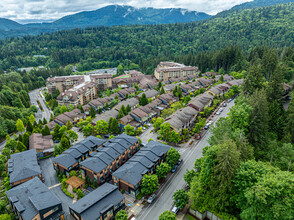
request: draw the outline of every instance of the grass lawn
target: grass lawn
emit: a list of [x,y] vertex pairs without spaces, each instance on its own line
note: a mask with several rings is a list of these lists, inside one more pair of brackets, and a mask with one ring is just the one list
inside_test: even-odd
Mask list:
[[195,218],[188,214],[186,214],[185,217],[185,219],[192,220],[197,220]]

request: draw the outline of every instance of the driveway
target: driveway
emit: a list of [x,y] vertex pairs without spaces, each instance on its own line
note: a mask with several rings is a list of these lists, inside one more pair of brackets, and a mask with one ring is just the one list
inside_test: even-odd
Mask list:
[[153,126],[150,126],[148,129],[144,130],[142,131],[144,131],[139,137],[141,138],[143,146],[144,144],[145,146],[148,142],[148,141],[150,138],[156,141],[157,139],[157,133],[150,132],[154,129]]
[[[65,212],[65,216],[68,216],[69,214],[69,204],[71,204],[73,203],[73,199],[65,195],[61,189],[61,185],[56,176],[56,173],[53,167],[52,159],[50,158],[42,160],[39,161],[42,172],[42,175],[45,180],[45,184],[57,197],[62,203],[63,211]],[[69,217],[65,218],[68,219],[68,218]]]
[[[197,141],[183,151],[179,151],[183,160],[182,164],[181,164],[176,172],[168,176],[164,183],[163,187],[161,187],[157,193],[157,199],[153,203],[149,205],[145,205],[140,213],[135,218],[142,220],[158,219],[159,215],[166,210],[171,210],[173,206],[173,202],[172,197],[174,192],[179,189],[183,188],[185,184],[183,177],[187,169],[191,170],[194,166],[194,161],[202,156],[202,152],[203,148],[209,145],[208,140],[211,135],[209,130],[202,134],[202,137],[200,141]],[[228,105],[221,114],[220,116],[214,116],[213,120],[214,124],[220,117],[227,117],[230,108],[234,105],[234,101],[230,102],[232,103],[228,103]]]

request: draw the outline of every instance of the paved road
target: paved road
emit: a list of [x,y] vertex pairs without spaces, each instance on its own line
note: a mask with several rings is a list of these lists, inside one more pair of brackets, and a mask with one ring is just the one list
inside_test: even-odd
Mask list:
[[[50,111],[46,105],[44,99],[45,98],[40,95],[40,91],[43,88],[37,89],[30,92],[29,95],[31,101],[31,105],[35,105],[38,109],[38,111],[39,112],[35,113],[35,117],[37,122],[38,122],[40,118],[41,120],[45,117],[48,122],[50,119],[51,112]],[[6,144],[6,143],[5,139],[4,141],[0,143],[0,153],[1,153]],[[44,112],[41,111],[38,105],[37,100],[39,100],[44,110]],[[19,133],[17,131],[16,135],[18,136]]]
[[[38,112],[36,113],[35,114],[36,121],[38,122],[39,119],[43,120],[44,117],[48,121],[50,120],[50,116],[51,114],[50,109],[46,106],[44,98],[40,93],[40,91],[43,89],[41,88],[38,89],[34,90],[29,93],[30,98],[31,100],[31,104],[36,106],[38,108]],[[38,99],[44,111],[41,111],[41,110],[38,105],[37,101]]]
[[69,214],[69,204],[72,204],[73,201],[74,200],[69,197],[65,195],[61,189],[61,185],[56,176],[56,173],[53,167],[52,159],[50,158],[39,161],[41,162],[40,163],[40,166],[42,171],[42,175],[45,180],[45,184],[57,197],[62,203],[63,211],[65,212],[65,216],[68,216]]
[[[161,189],[157,193],[157,198],[152,205],[147,205],[143,208],[141,212],[136,218],[142,220],[154,220],[158,219],[159,215],[166,210],[171,210],[173,206],[172,196],[175,191],[184,187],[185,183],[183,177],[187,169],[193,169],[195,160],[202,157],[202,149],[209,145],[208,140],[211,135],[209,131],[203,135],[202,139],[181,152],[183,161],[176,172],[168,177],[165,181],[164,186],[160,188]],[[214,118],[214,122],[218,120],[221,117],[226,117],[229,111],[229,108],[233,106],[235,102],[231,102],[224,110],[221,115]]]

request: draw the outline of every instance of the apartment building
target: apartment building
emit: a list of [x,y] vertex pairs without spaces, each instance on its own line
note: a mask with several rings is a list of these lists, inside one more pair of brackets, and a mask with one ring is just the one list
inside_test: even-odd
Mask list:
[[162,81],[166,81],[170,79],[171,78],[180,78],[189,76],[198,75],[200,72],[198,68],[199,67],[186,66],[182,64],[170,62],[161,62],[155,70],[154,76],[159,80]]
[[99,90],[105,90],[111,88],[112,88],[112,76],[109,74],[94,74],[92,75],[81,75],[65,76],[61,76],[50,78],[47,79],[47,81],[46,85],[50,94],[53,95],[56,89],[58,89],[61,93],[73,88],[83,83],[87,82],[91,82],[95,83],[95,87]]
[[97,98],[97,91],[96,84],[92,82],[85,82],[87,83],[78,84],[80,85],[74,87],[70,89],[60,93],[61,94],[57,97],[57,101],[59,105],[64,105],[68,107],[69,105],[73,105],[75,107],[79,105],[86,105],[88,102],[93,100]]

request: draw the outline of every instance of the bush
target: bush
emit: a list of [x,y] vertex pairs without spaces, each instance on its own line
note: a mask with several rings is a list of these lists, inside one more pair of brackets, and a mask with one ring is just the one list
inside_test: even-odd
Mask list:
[[66,187],[63,186],[61,187],[63,192],[68,196],[71,198],[74,198],[74,195],[71,193],[67,191]]
[[74,188],[73,191],[75,193],[78,191]]
[[120,191],[123,195],[125,192],[125,190],[121,189]]
[[84,197],[84,196],[83,192],[79,189],[78,188],[77,193],[78,199],[80,199]]
[[136,197],[138,200],[141,200],[144,195],[140,192]]

